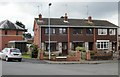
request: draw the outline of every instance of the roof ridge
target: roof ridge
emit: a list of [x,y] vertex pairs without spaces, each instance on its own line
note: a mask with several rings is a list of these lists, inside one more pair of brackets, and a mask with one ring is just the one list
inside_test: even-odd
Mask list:
[[[64,19],[58,18],[50,18],[51,20],[51,25],[63,25],[76,26],[89,26],[90,24],[85,23],[89,20],[87,19],[80,19],[70,18],[68,19],[69,23],[70,24],[66,24],[63,22],[60,21]],[[106,20],[104,20],[100,19],[102,20],[94,19],[91,21],[93,22],[95,26],[100,26],[104,27],[102,26],[111,27],[117,27],[117,25],[113,24],[113,23]],[[48,24],[48,18],[42,18],[45,23],[40,24],[42,23],[38,22],[39,18],[35,18],[35,22],[36,21],[38,25],[46,25]]]
[[[82,19],[75,18],[68,18],[68,20],[87,20],[89,19],[81,18]],[[104,19],[102,19],[98,20],[100,19],[93,19],[91,20],[98,21],[108,21]],[[61,18],[49,18],[52,19],[63,19]],[[41,18],[44,19],[49,19],[45,17],[46,18]],[[36,18],[34,19],[38,19],[40,18]]]

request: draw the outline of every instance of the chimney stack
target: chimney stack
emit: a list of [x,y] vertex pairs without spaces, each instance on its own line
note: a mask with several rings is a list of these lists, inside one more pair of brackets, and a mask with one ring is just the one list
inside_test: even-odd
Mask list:
[[39,20],[42,20],[42,16],[43,15],[39,14]]
[[92,22],[92,17],[90,15],[88,18],[88,22]]
[[68,21],[68,17],[66,12],[65,14],[64,21]]

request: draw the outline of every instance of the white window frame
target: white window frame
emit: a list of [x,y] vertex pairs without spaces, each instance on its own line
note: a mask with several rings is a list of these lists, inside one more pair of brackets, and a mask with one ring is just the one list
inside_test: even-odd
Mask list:
[[59,33],[62,34],[62,28],[59,28]]
[[62,34],[66,34],[67,33],[67,29],[65,28],[59,28],[59,33]]
[[116,35],[116,30],[114,29],[109,29],[109,35]]
[[[109,40],[97,40],[96,47],[98,49],[104,49],[108,50],[109,48]],[[99,43],[99,48],[98,46]]]
[[55,30],[57,29],[53,28],[52,29],[52,34],[55,34],[57,32]]
[[45,34],[48,34],[49,32],[49,28],[45,28]]
[[[56,33],[55,28],[50,28],[50,34],[55,34]],[[45,34],[49,34],[49,28],[45,28]]]
[[98,29],[98,35],[107,35],[107,29]]

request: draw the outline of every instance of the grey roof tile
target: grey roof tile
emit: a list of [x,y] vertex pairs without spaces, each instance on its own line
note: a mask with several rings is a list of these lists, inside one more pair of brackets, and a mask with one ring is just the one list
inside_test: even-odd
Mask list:
[[[68,19],[68,22],[70,23],[66,23],[65,24],[64,19],[60,18],[50,18],[51,21],[50,22],[51,25],[57,25],[55,26],[59,25],[57,26],[62,25],[75,26],[90,26],[91,25],[96,26],[100,26],[113,27],[118,27],[118,26],[108,21],[104,20],[92,20],[93,23],[91,24],[89,24],[87,19]],[[40,18],[35,18],[35,22],[36,21],[38,25],[48,25],[48,18],[42,18],[43,22],[41,23],[39,19]]]
[[4,29],[13,30],[26,30],[17,25],[8,20],[3,20],[5,21],[0,22],[0,29]]

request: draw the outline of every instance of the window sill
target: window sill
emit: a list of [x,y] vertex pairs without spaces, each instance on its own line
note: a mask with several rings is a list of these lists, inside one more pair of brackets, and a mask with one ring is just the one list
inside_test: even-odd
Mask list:
[[94,34],[85,34],[88,36],[92,36]]
[[82,34],[72,34],[75,35],[84,35]]

